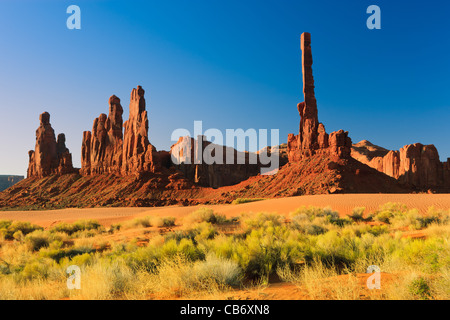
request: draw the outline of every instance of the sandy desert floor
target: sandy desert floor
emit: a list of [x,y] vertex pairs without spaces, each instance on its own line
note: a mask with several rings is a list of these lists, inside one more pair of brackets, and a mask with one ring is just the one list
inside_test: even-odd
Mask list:
[[[169,235],[175,231],[182,231],[193,226],[183,219],[199,209],[198,207],[169,206],[150,208],[137,207],[107,208],[95,208],[36,211],[0,211],[0,220],[28,221],[48,229],[62,222],[71,223],[81,220],[95,220],[106,227],[119,223],[124,227],[112,232],[108,231],[101,232],[88,239],[74,238],[67,242],[72,247],[59,249],[62,254],[75,246],[76,242],[90,241],[94,248],[100,248],[104,243],[107,250],[112,249],[111,244],[134,243],[139,247],[155,246],[161,237]],[[329,275],[303,283],[289,280],[284,280],[272,274],[267,283],[242,282],[242,286],[217,292],[213,294],[200,292],[187,296],[191,299],[250,300],[290,300],[315,299],[314,295],[335,299],[342,296],[348,299],[384,299],[397,294],[394,288],[405,288],[410,275],[394,266],[382,273],[383,290],[367,290],[366,282],[369,275],[365,273],[358,273]],[[366,207],[366,214],[374,213],[381,206],[387,203],[401,203],[410,209],[416,209],[425,214],[430,207],[443,210],[450,210],[450,194],[346,194],[344,195],[316,195],[264,200],[239,204],[214,205],[202,206],[213,209],[215,213],[224,215],[228,218],[240,216],[244,213],[259,212],[277,213],[289,217],[290,213],[303,206],[330,207],[342,216],[349,215],[355,207]],[[401,231],[401,240],[429,240],[429,245],[438,246],[448,233],[448,226],[435,226],[433,230],[400,228],[393,226],[391,230]],[[134,225],[126,222],[141,217],[176,217],[174,226],[165,227]],[[153,293],[139,298],[154,299],[187,299],[175,288],[173,292],[169,290]],[[4,240],[5,249],[3,255],[8,254],[8,248],[26,246],[25,240]],[[233,232],[242,231],[238,226],[216,226],[223,235],[233,235]],[[27,290],[12,286],[16,293],[16,298],[28,295]],[[48,281],[45,293],[50,297],[55,287]],[[86,290],[87,296],[81,295],[72,298],[76,299],[89,299],[91,292]],[[311,283],[319,290],[310,290]],[[353,225],[359,230],[364,227]],[[399,250],[402,254],[412,253]],[[430,280],[436,274],[429,274]],[[40,252],[29,255],[39,256]],[[35,292],[29,294],[34,297]],[[431,234],[434,238],[428,239]]]
[[[450,209],[450,194],[345,194],[341,195],[317,195],[272,199],[235,205],[207,205],[217,213],[221,213],[229,217],[237,216],[245,212],[275,212],[279,214],[286,215],[302,206],[330,207],[344,216],[351,213],[352,209],[356,207],[366,207],[366,214],[375,211],[379,206],[389,202],[397,202],[405,204],[409,208],[415,208],[425,213],[429,207],[433,206],[437,209]],[[96,220],[105,226],[133,219],[140,216],[153,216],[181,218],[195,211],[198,207],[169,206],[150,208],[137,207],[129,208],[94,208],[78,209],[74,208],[59,210],[35,211],[10,211],[0,212],[0,220],[9,220],[28,221],[39,225],[45,228],[61,222],[74,222],[79,220],[90,219]]]

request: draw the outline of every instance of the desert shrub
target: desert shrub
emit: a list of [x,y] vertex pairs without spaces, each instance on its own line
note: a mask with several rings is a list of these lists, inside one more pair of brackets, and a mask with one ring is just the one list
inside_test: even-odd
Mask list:
[[326,299],[335,300],[355,300],[360,298],[360,286],[357,277],[350,273],[345,274],[345,276],[337,277],[342,273],[334,266],[325,265],[321,260],[316,260],[300,269],[294,270],[288,266],[284,266],[277,268],[277,273],[282,281],[289,282],[302,287],[309,299],[318,300]]
[[313,224],[307,224],[304,229],[304,233],[308,235],[317,235],[326,233],[328,231],[326,228],[319,225]]
[[71,243],[70,238],[66,233],[60,232],[48,232],[47,230],[46,234],[48,235],[49,243],[56,241],[63,243],[64,242]]
[[31,233],[26,236],[25,237],[24,241],[28,247],[31,251],[39,251],[41,248],[50,246],[49,245],[49,237],[47,233],[41,230],[38,230]]
[[43,258],[38,258],[29,262],[24,266],[22,271],[16,274],[16,280],[19,282],[36,279],[45,279],[49,276],[51,269],[54,265],[52,260]]
[[80,267],[88,265],[91,265],[93,261],[93,257],[92,253],[85,253],[74,256],[70,261],[70,265],[76,265]]
[[263,227],[252,229],[243,239],[233,239],[233,241],[224,241],[222,236],[220,246],[210,246],[216,255],[235,260],[243,270],[246,276],[252,279],[259,278],[266,278],[275,270],[278,265],[285,264],[291,264],[303,259],[303,250],[300,248],[302,244],[298,240],[298,233],[292,232],[286,225],[275,225],[270,219],[264,222]]
[[319,217],[324,216],[323,209],[321,208],[316,207],[312,206],[307,207],[305,206],[301,206],[293,212],[290,213],[291,218],[293,218],[300,215],[308,217],[311,221],[316,217]]
[[189,239],[193,241],[195,241],[195,237],[199,234],[199,229],[197,228],[191,228],[187,230],[177,230],[173,232],[169,233],[165,236],[165,241],[175,240],[176,242],[180,242],[183,238]]
[[425,300],[429,300],[432,296],[431,294],[431,290],[427,280],[423,277],[419,277],[419,278],[412,280],[408,287],[409,291],[416,299]]
[[128,294],[132,295],[139,281],[137,276],[126,264],[122,259],[119,258],[113,261],[102,259],[96,259],[89,265],[82,268],[82,284],[80,290],[75,290],[74,295],[80,295],[85,299],[91,299],[95,300],[104,299],[114,299],[120,297],[127,297]]
[[127,252],[123,251],[119,255],[117,251],[114,255],[109,256],[110,259],[113,260],[120,256],[131,269],[135,271],[141,270],[147,272],[153,272],[159,263],[161,256],[161,251],[157,248],[153,246],[138,248],[131,252]]
[[375,226],[367,225],[349,225],[342,228],[341,234],[345,234],[349,233],[351,236],[360,237],[361,237],[366,234],[371,234],[375,236],[378,236],[389,232],[389,228],[385,225],[373,225]]
[[291,221],[291,228],[295,229],[307,235],[317,235],[325,233],[329,230],[328,229],[320,224],[311,222],[309,218],[304,214],[301,214],[294,216]]
[[353,221],[347,217],[343,218],[338,217],[336,218],[333,216],[327,216],[327,221],[331,224],[335,225],[339,227],[343,227],[347,225],[349,225],[353,223]]
[[134,219],[130,221],[128,221],[123,224],[123,228],[125,229],[140,228],[146,228],[154,226],[152,224],[153,217],[147,216],[145,217],[139,217]]
[[417,209],[413,209],[401,214],[393,215],[386,214],[386,217],[382,217],[380,221],[382,221],[386,223],[390,223],[393,227],[398,228],[407,228],[411,230],[417,230],[423,228],[420,221],[421,217]]
[[206,222],[214,224],[222,224],[228,222],[225,216],[220,214],[215,213],[212,209],[208,208],[200,208],[192,213],[183,220],[188,224],[192,224],[197,223]]
[[242,279],[243,274],[241,269],[238,264],[234,261],[228,259],[220,258],[212,254],[208,254],[205,260],[196,262],[193,267],[193,271],[197,277],[200,281],[204,279],[210,278],[216,282],[220,285],[225,285],[234,286],[239,285]]
[[98,231],[102,231],[103,228],[97,221],[93,220],[81,220],[72,224],[66,223],[61,223],[57,225],[50,229],[50,232],[62,232],[67,234],[71,236],[78,232],[83,231],[89,231],[93,230]]
[[248,229],[257,229],[269,226],[278,226],[282,225],[284,221],[284,217],[275,213],[260,212],[256,214],[249,214],[243,215],[242,219],[243,221],[243,225]]
[[191,239],[182,238],[177,244],[177,240],[172,240],[166,241],[162,247],[160,252],[162,257],[173,257],[177,255],[182,255],[186,257],[190,261],[195,261],[200,259],[204,259],[205,253],[198,247],[194,243]]
[[181,253],[185,255],[190,261],[195,261],[197,260],[204,259],[205,255],[205,253],[198,247],[194,244],[192,240],[184,239],[183,239],[178,243],[177,253]]
[[40,257],[51,258],[57,263],[62,263],[62,260],[66,258],[70,260],[71,259],[79,255],[82,255],[88,253],[94,253],[95,249],[90,245],[78,245],[71,247],[63,248],[63,243],[59,241],[53,241],[48,247],[44,247],[40,249],[39,254]]
[[346,237],[340,236],[338,232],[333,229],[325,234],[319,235],[314,240],[310,256],[308,260],[311,261],[317,260],[323,262],[326,266],[349,267],[354,262],[357,257],[358,252],[356,240],[351,237]]
[[321,208],[312,206],[306,207],[307,206],[303,206],[293,211],[290,215],[292,218],[298,215],[302,215],[303,214],[310,218],[312,220],[317,217],[325,217],[329,216],[335,219],[339,217],[339,214],[331,209],[330,207]]
[[375,216],[375,220],[385,223],[389,224],[390,223],[390,219],[394,216],[393,215],[391,212],[387,211],[381,211],[383,212],[378,212]]
[[232,204],[236,205],[240,204],[253,202],[265,200],[264,198],[238,198],[234,200],[233,200]]
[[4,221],[0,221],[0,236],[5,239],[8,240],[12,240],[14,239],[14,235],[15,233],[18,238],[20,236],[19,231],[24,236],[36,230],[43,230],[43,228],[39,226],[35,225],[32,224],[28,222],[14,221],[10,221],[2,220]]
[[407,211],[407,209],[406,205],[399,203],[393,203],[389,202],[381,206],[380,207],[374,214],[375,221],[376,220],[390,225],[392,217],[404,215]]
[[399,228],[406,227],[411,230],[415,230],[424,229],[433,224],[443,225],[448,224],[449,218],[449,212],[444,210],[437,210],[433,207],[429,207],[426,214],[419,214],[419,210],[415,209],[408,210],[404,209],[403,211],[399,210],[393,210],[389,211],[381,212],[382,216],[381,221],[388,223],[391,223],[395,227]]
[[435,216],[439,218],[439,223],[442,224],[446,225],[450,223],[450,209],[445,210],[443,209],[437,209],[433,206],[432,205],[429,209],[428,207],[427,215],[431,216]]
[[24,236],[21,230],[16,231],[13,235],[13,238],[18,241],[21,242],[19,241],[23,241],[24,237]]
[[303,206],[290,213],[291,220],[298,220],[299,219],[304,220],[308,219],[312,222],[314,221],[316,225],[319,224],[332,224],[340,227],[353,223],[348,217],[344,218],[340,218],[338,212],[332,210],[330,207],[320,208],[312,206],[307,207]]
[[112,234],[112,233],[120,231],[120,230],[122,227],[122,225],[118,223],[119,224],[113,224],[109,227],[108,232]]
[[390,219],[390,223],[395,227],[406,227],[412,230],[417,230],[426,228],[432,224],[447,224],[448,219],[449,215],[444,211],[437,211],[432,207],[428,209],[427,213],[423,215],[419,214],[418,210],[416,209],[409,210],[401,214],[394,214]]
[[175,224],[176,218],[172,217],[162,217],[164,218],[158,217],[156,217],[152,219],[152,225],[153,225],[159,228],[166,227],[170,227],[175,226]]
[[208,258],[194,263],[188,259],[183,255],[176,255],[170,258],[165,257],[148,278],[148,286],[151,291],[159,297],[173,297],[174,293],[178,297],[195,296],[195,295],[208,293],[213,295],[229,287],[229,283],[238,284],[239,276],[239,269],[235,263],[221,259],[218,261],[213,258]]
[[355,221],[360,222],[358,221],[363,221],[367,220],[364,218],[365,207],[357,207],[353,209],[351,214],[348,216]]
[[10,220],[0,220],[0,230],[2,229],[6,229],[11,225],[12,221]]
[[419,218],[419,222],[420,222],[422,228],[426,228],[430,225],[432,224],[445,225],[449,224],[450,220],[450,210],[444,210],[440,209],[440,210],[437,209],[432,206],[432,207],[428,208],[427,214]]
[[369,233],[375,236],[378,236],[382,234],[388,233],[389,231],[388,227],[383,225],[381,226],[373,226],[366,229],[367,233]]
[[393,254],[394,255],[399,258],[407,264],[415,267],[424,272],[437,272],[440,268],[449,264],[450,262],[450,248],[446,240],[432,237],[424,240],[416,239],[411,239],[401,242]]
[[197,224],[195,228],[194,227],[194,231],[196,234],[194,240],[195,243],[210,239],[214,239],[215,237],[218,233],[215,227],[211,223],[203,222],[204,223]]

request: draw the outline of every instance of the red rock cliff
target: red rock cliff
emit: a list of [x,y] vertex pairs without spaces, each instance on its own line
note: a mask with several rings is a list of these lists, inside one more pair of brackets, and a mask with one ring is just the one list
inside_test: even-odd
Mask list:
[[398,151],[390,151],[374,145],[367,141],[363,141],[353,146],[351,156],[385,174],[394,178],[405,184],[408,184],[420,189],[446,189],[450,188],[450,159],[443,163],[440,162],[438,152],[434,145],[425,145],[418,143],[405,146]]

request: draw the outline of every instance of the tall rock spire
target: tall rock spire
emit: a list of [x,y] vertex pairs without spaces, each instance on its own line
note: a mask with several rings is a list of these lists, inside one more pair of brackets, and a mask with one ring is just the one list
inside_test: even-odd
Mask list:
[[109,115],[102,114],[94,120],[92,132],[86,131],[83,133],[82,148],[82,165],[81,174],[95,174],[119,172],[122,164],[122,146],[123,142],[122,125],[123,121],[122,119],[123,109],[120,103],[120,99],[114,95],[109,98]]
[[148,137],[148,117],[146,109],[146,104],[144,96],[145,92],[141,86],[137,86],[137,88],[132,90],[130,100],[130,106],[129,119],[124,124],[123,164],[122,165],[122,172],[137,173],[147,171],[154,171],[153,154],[156,150],[150,143]]
[[317,104],[314,89],[315,88],[312,67],[313,61],[311,47],[311,35],[308,33],[303,33],[301,36],[302,64],[303,84],[304,102],[298,104],[298,110],[301,117],[300,128],[300,138],[302,153],[306,155],[311,155],[312,151],[318,147],[317,142],[318,117]]
[[315,96],[315,87],[312,67],[313,63],[311,44],[311,35],[305,32],[301,36],[302,64],[302,72],[303,86],[304,102],[299,103],[297,107],[300,117],[299,135],[289,134],[288,139],[288,156],[290,162],[298,161],[305,157],[311,156],[317,153],[326,153],[343,158],[350,157],[351,140],[348,136],[348,132],[341,130],[328,135],[325,130],[325,126],[318,121],[318,113],[317,102]]

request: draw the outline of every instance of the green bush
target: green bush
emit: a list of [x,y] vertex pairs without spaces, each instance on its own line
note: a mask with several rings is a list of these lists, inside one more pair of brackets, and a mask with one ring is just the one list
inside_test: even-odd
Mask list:
[[78,232],[83,231],[102,231],[103,228],[97,221],[93,220],[81,220],[72,224],[64,223],[59,224],[50,229],[50,232],[54,233],[57,232],[62,232],[67,234],[71,236]]
[[276,213],[258,212],[260,213],[254,214],[244,215],[242,218],[244,225],[248,227],[246,228],[253,229],[262,228],[266,226],[278,226],[282,225],[284,221],[284,217]]
[[155,226],[160,228],[165,227],[171,227],[175,226],[175,224],[176,218],[172,217],[165,217],[163,218],[155,218],[153,223]]
[[209,254],[204,261],[199,261],[194,264],[193,271],[196,275],[199,280],[210,278],[220,285],[224,285],[235,286],[239,285],[242,279],[243,275],[242,271],[238,264],[234,261],[228,259],[220,258],[212,254]]
[[355,221],[359,222],[361,221],[365,221],[364,215],[365,207],[358,207],[353,209],[351,214],[348,216]]
[[14,221],[10,221],[2,220],[4,221],[0,221],[0,236],[1,236],[6,240],[12,240],[14,239],[14,235],[15,233],[17,237],[21,234],[17,233],[20,231],[23,236],[24,236],[36,230],[43,230],[43,228],[39,226],[35,225],[32,224],[28,222]]
[[374,214],[375,220],[388,224],[390,224],[393,217],[403,215],[407,212],[407,208],[404,204],[398,203],[393,203],[389,202],[381,206],[380,207]]
[[420,278],[415,279],[409,284],[408,288],[410,293],[416,298],[422,300],[428,300],[432,297],[430,287],[427,280],[422,277],[418,277]]
[[304,214],[301,214],[294,216],[291,221],[291,228],[295,229],[307,235],[317,235],[325,233],[329,230],[328,229],[322,225],[311,222],[309,218]]
[[31,261],[26,264],[23,269],[18,275],[17,280],[22,281],[27,281],[35,279],[45,279],[49,276],[51,269],[54,265],[51,260],[43,258],[39,258]]
[[49,237],[47,233],[41,230],[38,230],[31,233],[26,236],[25,237],[24,241],[28,247],[31,251],[39,251],[41,248],[50,246],[49,245]]
[[227,223],[228,221],[224,215],[219,214],[215,213],[212,209],[208,208],[201,208],[195,211],[185,218],[185,220],[188,224],[191,223],[197,223],[206,222],[214,224],[220,224]]

